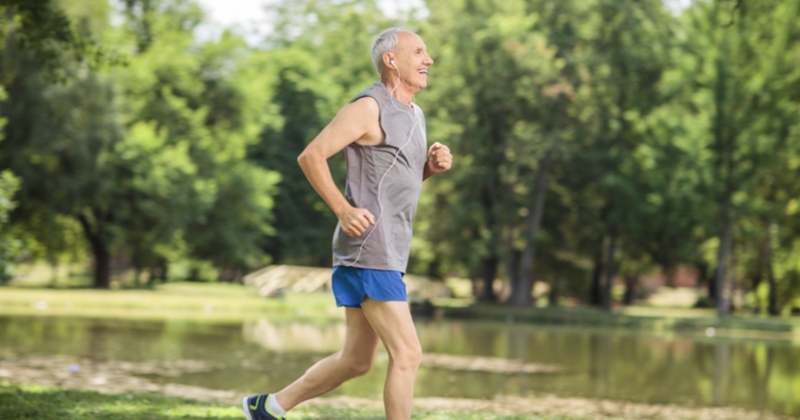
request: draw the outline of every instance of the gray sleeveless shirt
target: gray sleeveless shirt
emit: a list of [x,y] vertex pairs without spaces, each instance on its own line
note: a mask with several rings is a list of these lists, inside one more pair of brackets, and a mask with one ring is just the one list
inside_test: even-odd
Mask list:
[[382,82],[378,82],[355,97],[352,101],[368,96],[376,100],[380,109],[380,122],[386,140],[378,146],[364,146],[353,142],[345,148],[347,171],[345,198],[355,207],[368,209],[375,217],[376,224],[357,237],[348,237],[337,223],[333,238],[333,265],[406,272],[412,237],[412,223],[422,185],[423,172],[427,157],[426,125],[423,113],[415,104],[409,107],[392,96]]

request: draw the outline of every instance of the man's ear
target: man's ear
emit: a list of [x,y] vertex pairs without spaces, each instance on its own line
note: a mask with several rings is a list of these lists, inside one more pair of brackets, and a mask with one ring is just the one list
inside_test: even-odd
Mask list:
[[383,58],[384,67],[394,69],[397,67],[394,63],[394,57],[389,53],[384,53]]

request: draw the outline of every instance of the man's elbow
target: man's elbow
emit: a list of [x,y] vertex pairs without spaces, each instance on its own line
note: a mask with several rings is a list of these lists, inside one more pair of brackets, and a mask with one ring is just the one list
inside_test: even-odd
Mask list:
[[302,167],[308,162],[309,158],[309,154],[307,150],[305,150],[299,154],[297,158],[297,163]]
[[317,157],[315,153],[307,148],[297,157],[297,161],[301,168],[307,167],[315,161]]

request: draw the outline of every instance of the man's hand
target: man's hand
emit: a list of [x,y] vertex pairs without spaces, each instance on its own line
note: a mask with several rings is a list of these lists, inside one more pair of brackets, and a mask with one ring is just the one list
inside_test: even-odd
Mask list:
[[370,225],[375,225],[375,219],[371,212],[366,209],[349,206],[345,211],[338,215],[337,215],[342,229],[347,236],[356,237],[362,235]]
[[450,169],[452,162],[452,156],[448,147],[438,142],[436,142],[430,147],[427,158],[424,178],[441,173]]

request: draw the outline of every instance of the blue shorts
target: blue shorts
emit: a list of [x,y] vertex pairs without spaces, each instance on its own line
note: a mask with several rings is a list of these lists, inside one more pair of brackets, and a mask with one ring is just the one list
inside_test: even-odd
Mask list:
[[337,306],[360,308],[360,304],[367,296],[376,301],[407,301],[407,293],[402,272],[396,271],[369,269],[353,267],[334,266],[332,277],[332,288]]

